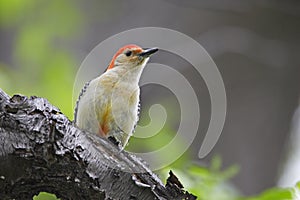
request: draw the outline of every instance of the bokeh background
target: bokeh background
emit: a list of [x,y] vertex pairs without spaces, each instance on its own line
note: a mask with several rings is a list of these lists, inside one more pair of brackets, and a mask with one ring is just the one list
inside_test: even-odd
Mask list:
[[[213,151],[204,159],[199,159],[197,154],[209,122],[210,114],[210,99],[205,83],[199,74],[185,61],[167,52],[161,52],[153,57],[151,61],[172,66],[187,78],[193,87],[199,99],[201,111],[201,120],[198,135],[189,149],[176,163],[158,172],[164,177],[169,169],[174,169],[189,189],[206,199],[231,199],[238,196],[255,195],[275,186],[292,187],[300,180],[299,149],[300,137],[299,118],[300,66],[300,2],[295,0],[280,1],[274,0],[249,0],[245,1],[231,0],[224,1],[168,0],[139,1],[135,0],[100,1],[56,0],[51,1],[41,0],[0,0],[0,88],[11,95],[17,93],[45,97],[72,120],[73,116],[73,86],[77,71],[87,54],[100,42],[113,35],[132,28],[152,26],[173,29],[188,35],[200,43],[214,60],[223,78],[227,95],[227,116],[223,132]],[[175,135],[180,119],[180,111],[177,100],[168,89],[154,85],[142,87],[142,110],[140,124],[149,124],[148,108],[156,102],[167,108],[168,116],[167,123],[157,136],[141,141],[141,139],[132,139],[128,149],[137,151],[141,149],[145,151],[157,148],[167,143]],[[99,75],[104,71],[99,68]]]

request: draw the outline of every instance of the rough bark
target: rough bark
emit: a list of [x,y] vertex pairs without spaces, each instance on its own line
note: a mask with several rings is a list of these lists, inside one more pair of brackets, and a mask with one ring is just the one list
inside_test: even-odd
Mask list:
[[110,141],[84,132],[78,129],[55,107],[49,103],[46,99],[35,97],[28,98],[17,94],[11,98],[0,89],[0,199],[30,199],[41,191],[53,193],[58,197],[62,199],[138,199],[146,200],[151,199],[196,199],[196,197],[183,190],[182,186],[174,174],[170,172],[166,187],[141,159],[120,149]]

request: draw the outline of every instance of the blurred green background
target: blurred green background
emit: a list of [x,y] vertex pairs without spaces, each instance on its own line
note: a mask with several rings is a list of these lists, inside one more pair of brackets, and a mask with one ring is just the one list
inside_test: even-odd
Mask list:
[[11,1],[0,1],[0,21],[2,34],[8,34],[12,36],[10,41],[5,41],[1,40],[1,44],[7,44],[8,48],[6,52],[2,52],[2,56],[9,56],[4,59],[9,62],[0,61],[0,80],[1,88],[11,95],[17,93],[28,95],[36,95],[45,97],[53,104],[60,108],[67,116],[72,117],[72,102],[71,98],[73,89],[73,83],[76,70],[75,56],[70,50],[70,45],[79,35],[83,18],[80,13],[76,5],[71,1],[53,1],[49,2],[45,1],[28,0],[28,1],[13,0]]
[[[287,160],[285,146],[289,146],[289,137],[294,113],[298,106],[299,90],[299,61],[300,9],[299,2],[289,1],[285,3],[277,1],[232,1],[207,3],[189,0],[184,2],[180,1],[156,0],[152,2],[144,1],[105,1],[37,0],[0,0],[0,88],[11,95],[18,93],[29,96],[35,95],[46,98],[72,120],[73,116],[73,86],[76,74],[81,62],[93,47],[103,40],[112,35],[131,28],[147,26],[165,27],[183,32],[200,42],[216,62],[223,77],[228,97],[228,112],[223,134],[214,150],[206,159],[199,161],[197,154],[199,146],[197,142],[179,159],[171,165],[157,172],[165,180],[171,168],[188,190],[204,200],[224,200],[241,199],[256,200],[297,199],[296,195],[300,188],[293,183],[284,189],[276,188],[278,176],[285,173],[283,160]],[[154,149],[168,143],[175,134],[178,120],[176,109],[176,101],[169,99],[170,95],[158,92],[153,101],[153,89],[145,88],[142,93],[142,105],[141,124],[147,124],[149,120],[146,109],[154,102],[165,102],[170,119],[157,136],[146,140],[132,139],[128,148],[135,151]],[[191,82],[202,99],[201,104],[203,122],[209,119],[209,101],[203,97],[208,95],[206,89],[186,66],[177,67]],[[42,193],[36,199],[56,199],[53,195]],[[169,64],[174,66],[180,62],[166,55]],[[207,126],[203,125],[200,129],[199,136],[196,141],[200,141]],[[153,61],[163,61],[165,55],[160,56]],[[161,155],[161,159],[169,155]]]

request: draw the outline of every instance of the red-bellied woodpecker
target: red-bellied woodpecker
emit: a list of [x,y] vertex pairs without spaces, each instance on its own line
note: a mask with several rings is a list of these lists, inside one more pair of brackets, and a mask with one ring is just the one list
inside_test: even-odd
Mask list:
[[142,72],[149,59],[149,56],[156,52],[158,48],[151,48],[143,49],[136,45],[126,45],[118,50],[112,59],[107,69],[103,74],[87,83],[82,90],[77,101],[74,120],[76,125],[81,129],[103,137],[114,137],[121,145],[124,148],[133,132],[138,119],[140,90],[138,84]]

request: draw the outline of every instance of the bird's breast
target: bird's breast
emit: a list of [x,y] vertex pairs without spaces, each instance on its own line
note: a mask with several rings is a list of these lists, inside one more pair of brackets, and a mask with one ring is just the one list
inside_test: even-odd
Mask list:
[[114,81],[109,82],[106,78],[104,81],[100,79],[99,88],[101,85],[101,89],[96,93],[97,98],[94,98],[99,102],[96,102],[99,124],[104,135],[106,135],[110,132],[114,130],[121,130],[126,133],[130,135],[133,130],[134,126],[137,122],[138,118],[138,113],[139,97],[140,91],[138,85],[130,83],[124,81],[120,82],[117,81],[113,82]]

